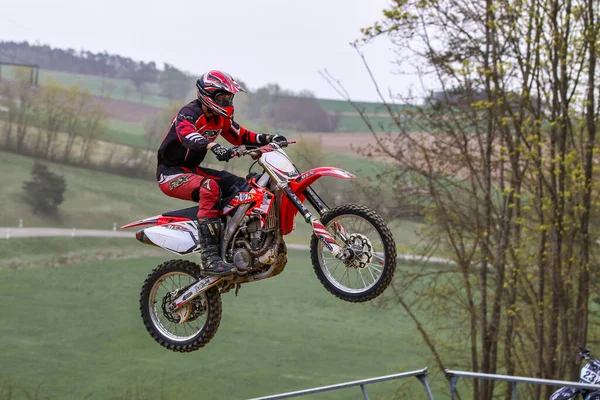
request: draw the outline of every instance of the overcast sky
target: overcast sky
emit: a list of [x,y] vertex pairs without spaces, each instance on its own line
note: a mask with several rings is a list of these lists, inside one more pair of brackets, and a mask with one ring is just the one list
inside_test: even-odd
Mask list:
[[[209,69],[222,69],[243,80],[253,89],[270,82],[277,83],[284,88],[295,90],[309,89],[322,98],[340,98],[317,71],[325,69],[340,79],[354,100],[377,100],[376,94],[359,57],[349,43],[360,37],[360,30],[381,18],[383,9],[389,4],[389,0],[197,0],[107,0],[97,1],[75,0],[11,0],[3,2],[0,17],[0,40],[39,42],[53,47],[83,49],[95,52],[105,51],[145,61],[167,62],[194,74],[199,74]],[[380,38],[363,48],[372,69],[385,89],[406,93],[410,84],[406,76],[400,77],[394,74],[392,46],[386,38]]]

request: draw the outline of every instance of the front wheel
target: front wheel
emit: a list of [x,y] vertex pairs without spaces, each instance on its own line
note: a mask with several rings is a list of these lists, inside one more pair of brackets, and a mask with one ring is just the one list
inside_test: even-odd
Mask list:
[[222,305],[219,291],[217,287],[213,287],[204,292],[184,306],[177,310],[170,309],[169,304],[175,299],[188,287],[201,278],[199,265],[185,260],[171,260],[165,262],[154,269],[144,282],[140,297],[140,310],[144,325],[154,340],[167,349],[177,352],[190,352],[205,346],[215,335],[220,323],[222,309]]
[[313,234],[311,241],[311,258],[316,275],[326,289],[340,299],[351,302],[365,302],[373,299],[380,295],[391,283],[396,267],[396,246],[392,233],[380,215],[364,206],[353,204],[346,204],[331,209],[322,217],[321,222],[340,246],[349,252],[351,256],[343,261],[336,258],[328,251],[323,248],[323,243]]

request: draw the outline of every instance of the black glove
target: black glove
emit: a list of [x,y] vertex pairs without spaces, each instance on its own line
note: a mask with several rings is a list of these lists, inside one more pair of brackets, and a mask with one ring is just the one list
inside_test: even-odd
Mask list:
[[269,143],[276,143],[283,142],[287,142],[287,138],[284,137],[284,136],[276,134],[277,135],[268,135],[268,139]]
[[233,154],[233,153],[232,149],[228,149],[224,147],[219,144],[214,144],[216,145],[212,146],[211,151],[215,154],[218,161],[224,161],[228,162],[231,158]]

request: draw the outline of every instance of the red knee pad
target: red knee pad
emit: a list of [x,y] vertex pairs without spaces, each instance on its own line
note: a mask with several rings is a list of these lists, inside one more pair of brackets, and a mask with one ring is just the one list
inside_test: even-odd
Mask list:
[[220,199],[220,189],[216,181],[207,177],[201,184],[199,190],[199,203],[198,218],[217,218],[219,214],[218,204]]

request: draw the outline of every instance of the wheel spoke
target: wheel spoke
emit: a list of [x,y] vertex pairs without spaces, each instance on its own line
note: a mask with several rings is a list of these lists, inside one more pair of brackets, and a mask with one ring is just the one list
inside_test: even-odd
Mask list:
[[346,269],[347,273],[348,272],[347,276],[348,286],[349,288],[353,288],[351,281],[351,273],[350,269]]
[[366,269],[368,270],[373,280],[374,283],[377,279],[373,273],[371,269],[372,268],[367,267]]
[[[320,253],[319,261],[321,268],[330,284],[342,291],[352,293],[363,293],[378,283],[385,270],[389,265],[385,258],[386,247],[388,242],[379,232],[380,228],[367,219],[355,214],[351,213],[338,215],[326,223],[326,228],[338,243],[345,248],[350,249],[352,254],[350,259],[344,262],[331,255],[319,241],[317,249]],[[345,241],[341,236],[336,228],[336,224],[342,227],[345,233]],[[342,264],[343,272],[339,269]]]
[[164,287],[164,289],[167,293],[169,291],[166,285],[165,286],[165,281],[163,280],[160,284],[161,287]]
[[360,270],[358,270],[358,274],[360,277],[362,281],[363,285],[363,287],[367,287],[368,285],[365,280],[362,274],[362,271]]
[[344,272],[344,274],[342,276],[341,281],[343,281],[345,276],[347,276],[348,272],[348,270],[347,268]]
[[[206,323],[206,318],[198,315],[195,320],[179,324],[172,321],[177,319],[176,314],[172,316],[165,315],[165,313],[170,311],[163,311],[163,302],[166,296],[178,289],[188,286],[196,279],[185,272],[173,272],[164,276],[154,284],[150,294],[149,304],[153,304],[150,311],[151,318],[155,326],[160,332],[171,340],[178,341],[183,341],[188,340],[199,334]],[[199,298],[193,300],[193,302],[203,304],[207,302],[206,294],[201,294]],[[192,314],[189,318],[194,318],[194,309],[203,309],[191,303],[190,305]]]
[[384,262],[385,264],[385,260],[384,256],[374,252],[373,255],[376,258]]
[[367,237],[369,240],[373,240],[372,235],[375,234],[379,235],[379,234],[376,229],[372,229],[367,233],[363,233],[363,235]]
[[371,268],[374,269],[380,273],[383,271],[383,267],[380,265],[371,263],[367,263],[367,268]]
[[338,263],[333,270],[334,271],[331,271],[332,276],[333,275],[341,263]]

